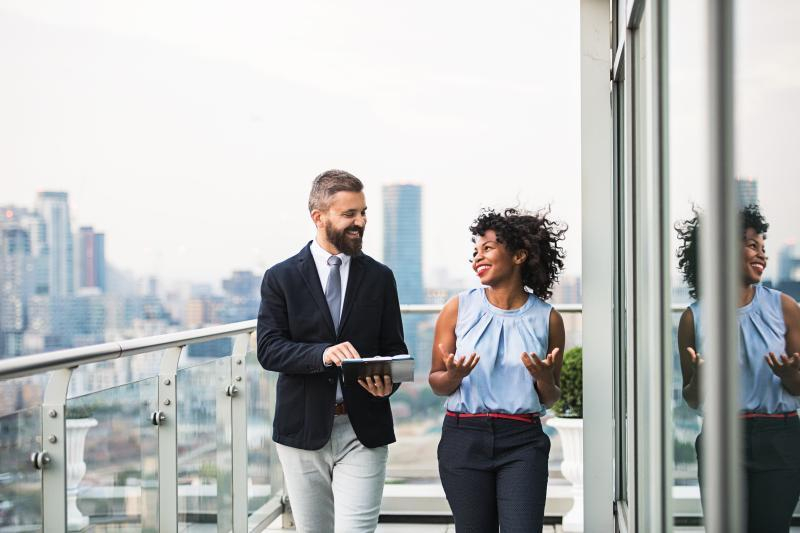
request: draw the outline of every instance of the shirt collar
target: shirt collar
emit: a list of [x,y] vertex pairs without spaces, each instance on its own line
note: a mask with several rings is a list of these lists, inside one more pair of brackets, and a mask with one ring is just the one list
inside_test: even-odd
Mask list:
[[[332,255],[328,252],[318,243],[316,238],[314,238],[311,243],[310,250],[312,254],[316,261],[320,261],[321,263],[326,264],[328,259]],[[342,261],[342,266],[349,264],[350,256],[343,253],[336,254]]]

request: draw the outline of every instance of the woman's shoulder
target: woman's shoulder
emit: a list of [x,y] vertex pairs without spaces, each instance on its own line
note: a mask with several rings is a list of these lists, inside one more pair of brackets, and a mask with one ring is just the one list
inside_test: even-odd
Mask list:
[[761,308],[768,308],[777,317],[781,316],[786,309],[789,302],[795,302],[791,297],[780,291],[760,284],[756,285],[756,286],[756,294]]
[[469,288],[458,293],[453,299],[457,300],[460,307],[470,307],[481,303],[483,299],[483,287],[477,287],[475,288]]

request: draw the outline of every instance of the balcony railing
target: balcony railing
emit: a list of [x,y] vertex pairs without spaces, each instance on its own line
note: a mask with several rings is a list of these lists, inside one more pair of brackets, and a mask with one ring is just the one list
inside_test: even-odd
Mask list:
[[[201,524],[216,524],[217,530],[261,531],[287,511],[282,474],[271,438],[275,375],[262,369],[255,356],[255,320],[209,328],[0,360],[0,530],[61,532],[121,523],[136,530],[171,532]],[[393,399],[398,440],[391,448],[381,515],[417,516],[422,520],[450,515],[438,478],[435,449],[442,416],[442,399],[432,396],[427,385],[428,357],[437,305],[402,305],[410,351],[418,351],[417,382],[403,385]],[[558,446],[554,440],[552,480],[546,513],[555,522],[572,503],[566,485],[558,480]],[[566,318],[568,346],[580,343],[580,305],[556,306]]]

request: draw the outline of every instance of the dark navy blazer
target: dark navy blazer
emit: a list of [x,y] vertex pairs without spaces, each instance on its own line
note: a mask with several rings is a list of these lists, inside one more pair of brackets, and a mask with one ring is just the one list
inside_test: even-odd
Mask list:
[[[403,337],[403,329],[395,280],[392,271],[386,266],[363,254],[352,256],[338,335],[334,330],[334,326],[311,252],[309,243],[300,253],[268,269],[263,277],[257,327],[257,353],[260,364],[266,369],[280,373],[277,384],[277,396],[273,426],[273,440],[284,445],[309,450],[319,449],[329,441],[333,424],[337,378],[341,380],[339,367],[323,365],[323,352],[328,347],[348,340],[362,357],[408,353]],[[359,386],[342,386],[343,397],[352,426],[360,442],[370,449],[395,442],[392,415],[388,398],[376,398]]]

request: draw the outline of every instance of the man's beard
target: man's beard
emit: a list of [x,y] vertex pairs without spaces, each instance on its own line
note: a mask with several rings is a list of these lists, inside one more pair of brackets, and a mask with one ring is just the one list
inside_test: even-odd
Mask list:
[[[337,248],[341,252],[350,256],[354,256],[361,253],[362,243],[364,228],[354,226],[350,226],[341,231],[337,231],[332,224],[326,224],[325,229],[327,240]],[[357,230],[359,234],[358,238],[349,236],[345,233],[350,230]]]

